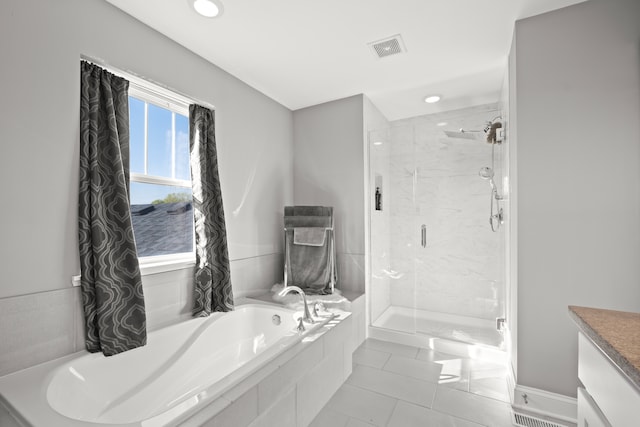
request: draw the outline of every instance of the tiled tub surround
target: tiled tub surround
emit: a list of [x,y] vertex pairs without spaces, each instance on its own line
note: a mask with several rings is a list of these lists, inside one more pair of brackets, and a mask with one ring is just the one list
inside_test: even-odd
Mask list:
[[[84,323],[82,309],[80,287],[67,287],[69,288],[0,299],[0,372],[0,376],[85,349],[84,336]],[[142,279],[147,317],[147,326],[149,332],[190,318],[193,301],[193,267],[160,273],[144,275]],[[231,261],[231,274],[235,297],[267,291],[275,283],[282,280],[283,255],[279,253]]]
[[[239,426],[307,426],[323,406],[351,373],[351,355],[356,346],[350,313],[342,312],[338,318],[319,328],[269,361],[258,370],[236,383],[227,385],[220,397],[202,395],[202,400],[188,412],[189,418],[174,422],[161,419],[149,425],[222,426],[230,425]],[[46,390],[42,390],[52,377],[47,372],[61,363],[74,357],[70,356],[3,377],[2,394],[29,396],[32,392],[35,398],[45,399]],[[41,384],[34,390],[27,389],[30,385],[22,378],[26,376],[38,377]],[[63,425],[89,425],[62,417]],[[0,419],[9,426],[18,424],[8,424],[10,419],[4,412]],[[55,417],[47,419],[46,425],[50,426]],[[130,423],[125,425],[138,425],[141,423]],[[185,324],[172,326],[179,327]]]

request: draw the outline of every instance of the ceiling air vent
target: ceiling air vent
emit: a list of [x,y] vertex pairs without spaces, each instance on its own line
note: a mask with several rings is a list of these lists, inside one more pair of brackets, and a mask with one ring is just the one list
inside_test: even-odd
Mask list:
[[369,43],[369,45],[373,50],[379,58],[382,58],[396,54],[398,54],[406,51],[403,41],[400,35],[399,34],[377,41]]

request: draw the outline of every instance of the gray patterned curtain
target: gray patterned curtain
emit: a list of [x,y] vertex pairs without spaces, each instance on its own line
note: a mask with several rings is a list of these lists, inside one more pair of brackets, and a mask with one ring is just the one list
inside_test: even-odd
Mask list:
[[79,244],[82,290],[86,332],[86,347],[89,352],[102,351],[107,357],[146,344],[146,318],[142,287],[130,213],[129,196],[129,132],[128,81],[114,75],[95,65],[81,61],[79,224]]
[[213,111],[197,105],[190,105],[189,110],[190,142],[190,158],[193,192],[196,252],[195,289],[193,313],[194,317],[207,316],[213,312],[233,310],[233,299],[227,245],[225,219],[218,170],[214,115]]

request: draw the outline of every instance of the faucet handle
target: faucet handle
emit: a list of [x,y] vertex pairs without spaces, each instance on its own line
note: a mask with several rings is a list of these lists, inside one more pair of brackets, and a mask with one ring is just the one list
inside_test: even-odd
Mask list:
[[319,317],[318,312],[319,311],[323,312],[326,311],[325,305],[321,302],[316,302],[313,306],[313,314],[315,317]]

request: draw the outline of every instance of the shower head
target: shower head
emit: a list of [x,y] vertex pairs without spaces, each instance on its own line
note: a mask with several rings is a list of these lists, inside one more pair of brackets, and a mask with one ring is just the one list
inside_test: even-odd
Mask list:
[[488,179],[492,179],[494,176],[494,172],[492,168],[488,167],[482,167],[479,171],[479,173],[478,173],[481,178],[486,180]]
[[445,130],[444,132],[448,137],[453,138],[458,138],[474,140],[481,140],[485,137],[482,131],[469,131],[462,129],[458,131],[449,131]]
[[457,131],[453,131],[443,130],[447,137],[452,138],[458,138],[474,140],[484,140],[490,143],[498,143],[502,142],[502,137],[497,134],[497,130],[502,127],[501,118],[499,115],[490,120],[485,121],[482,130],[466,130],[462,128]]

